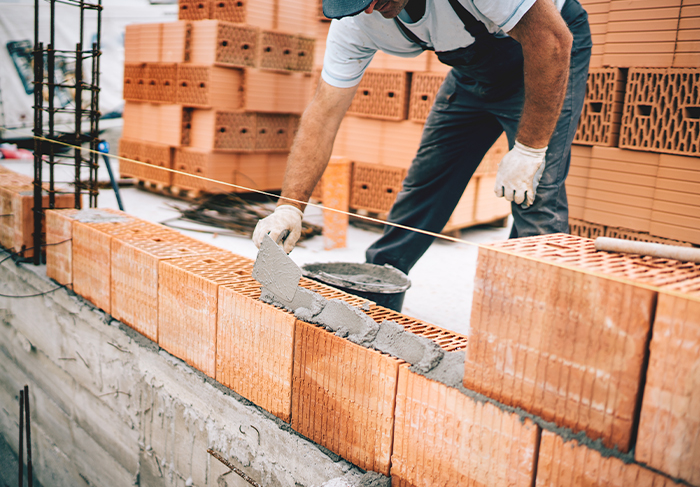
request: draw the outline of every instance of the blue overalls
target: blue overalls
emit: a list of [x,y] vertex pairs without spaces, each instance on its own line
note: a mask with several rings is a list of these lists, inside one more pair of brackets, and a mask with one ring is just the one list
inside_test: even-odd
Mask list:
[[[495,37],[456,0],[449,1],[475,41],[471,46],[453,51],[435,53],[443,63],[453,66],[438,92],[424,128],[420,146],[389,215],[389,221],[434,232],[442,231],[481,160],[504,130],[511,149],[514,145],[524,99],[523,60],[520,44],[511,37]],[[514,221],[510,237],[514,238],[568,231],[568,206],[564,183],[569,169],[572,143],[584,101],[592,45],[587,14],[577,0],[566,0],[561,13],[573,36],[568,86],[561,113],[548,147],[545,170],[539,184],[534,204],[527,209],[511,204]],[[407,273],[433,242],[434,238],[417,233],[387,226],[382,237],[366,250],[367,262],[381,265],[387,263]],[[426,44],[397,20],[407,38],[427,49]]]

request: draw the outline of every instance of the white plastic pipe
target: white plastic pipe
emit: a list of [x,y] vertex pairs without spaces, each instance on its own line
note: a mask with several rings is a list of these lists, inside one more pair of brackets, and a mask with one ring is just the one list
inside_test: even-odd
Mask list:
[[606,237],[598,237],[595,241],[595,246],[596,250],[601,251],[636,254],[661,258],[672,259],[684,262],[691,262],[700,263],[700,248],[674,246],[663,244],[618,239]]

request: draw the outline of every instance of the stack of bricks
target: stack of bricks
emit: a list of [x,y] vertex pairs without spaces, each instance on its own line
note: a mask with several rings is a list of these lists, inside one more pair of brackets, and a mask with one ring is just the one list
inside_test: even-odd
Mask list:
[[696,1],[667,0],[661,1],[585,0],[581,2],[589,12],[594,44],[585,104],[572,150],[571,170],[567,185],[572,233],[583,236],[603,235],[629,239],[690,245],[700,245],[700,207],[697,195],[700,190],[700,22],[700,4]]
[[480,248],[469,338],[384,308],[302,277],[298,286],[356,307],[377,323],[391,320],[443,350],[447,376],[427,375],[394,356],[356,343],[261,300],[260,284],[252,278],[253,262],[120,212],[99,210],[55,210],[47,212],[47,239],[64,243],[47,248],[47,274],[62,283],[73,282],[74,290],[208,376],[289,424],[293,430],[362,468],[391,476],[393,486],[463,485],[569,487],[646,485],[651,486],[700,485],[697,387],[700,340],[700,265],[646,257],[596,252],[592,240],[562,234],[513,240]]
[[[34,242],[34,185],[31,177],[18,174],[0,165],[0,247],[17,254],[21,258],[30,258],[35,255]],[[73,208],[75,199],[74,194],[69,194],[58,189],[54,202],[54,208]],[[43,208],[48,208],[50,203],[47,188],[43,188],[42,203]],[[40,241],[46,242],[43,236]]]
[[128,25],[125,34],[124,107],[124,128],[119,153],[124,159],[119,166],[121,174],[164,188],[210,192],[241,192],[248,188],[256,190],[279,190],[281,186],[287,156],[299,119],[312,94],[315,39],[309,35],[316,23],[315,12],[308,12],[301,1],[230,2],[209,0],[198,1],[180,0],[178,22]]
[[[424,124],[439,88],[450,68],[439,61],[433,52],[426,51],[414,58],[395,57],[379,51],[374,56],[358,87],[356,95],[340,127],[333,149],[333,156],[348,159],[352,162],[351,184],[349,210],[386,217],[402,186],[403,179],[418,149]],[[510,205],[502,199],[496,198],[493,192],[497,165],[508,150],[504,135],[486,155],[463,195],[444,230],[447,233],[478,224],[504,221],[510,213]],[[322,1],[317,0],[318,10],[316,64],[316,79],[320,78],[326,38],[330,23],[322,14]],[[323,182],[316,187],[313,197],[323,201]]]

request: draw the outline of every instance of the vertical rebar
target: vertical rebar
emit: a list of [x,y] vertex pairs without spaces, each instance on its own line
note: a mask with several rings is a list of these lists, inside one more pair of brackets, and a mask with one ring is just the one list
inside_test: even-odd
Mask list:
[[19,465],[18,482],[19,487],[23,487],[23,480],[24,466],[23,455],[24,447],[23,443],[24,435],[24,391],[20,389],[19,406],[20,404],[19,417],[19,444],[18,461]]
[[[82,44],[78,43],[76,49],[75,86],[75,138],[74,143],[76,147],[74,150],[75,176],[74,182],[75,188],[75,208],[82,208],[81,195],[81,176],[82,154],[81,148],[82,140],[82,125],[81,121],[82,115],[82,88],[83,84],[82,63]],[[81,39],[82,37],[82,8],[81,10]]]
[[[34,194],[33,201],[34,205],[33,210],[34,223],[33,234],[33,263],[38,266],[41,262],[42,234],[43,206],[42,197],[42,142],[36,138],[34,140],[34,180],[33,184]],[[34,134],[37,138],[43,135],[43,78],[44,74],[43,57],[44,50],[42,43],[37,43],[34,48]]]
[[32,462],[31,450],[30,419],[30,411],[29,400],[28,385],[24,385],[24,399],[26,422],[26,431],[27,465],[27,483],[28,487],[33,487]]
[[[54,130],[55,104],[55,46],[55,0],[50,0],[50,43],[48,47],[48,80],[48,121],[49,139],[53,140],[55,136]],[[50,143],[48,148],[49,152],[49,208],[55,208],[54,164],[55,163],[54,144]]]
[[97,207],[98,186],[97,183],[98,178],[99,158],[97,153],[99,141],[99,119],[100,115],[99,108],[99,58],[100,54],[97,42],[92,44],[92,67],[90,125],[90,146],[91,150],[90,157],[90,207]]

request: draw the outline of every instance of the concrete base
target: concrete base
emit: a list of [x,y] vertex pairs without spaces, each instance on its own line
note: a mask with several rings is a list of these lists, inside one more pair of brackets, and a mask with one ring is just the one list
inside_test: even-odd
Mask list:
[[[241,487],[251,485],[207,453],[208,448],[214,449],[263,486],[359,485],[363,472],[345,461],[323,452],[320,447],[293,432],[287,425],[163,351],[153,343],[68,291],[61,289],[43,296],[19,299],[0,297],[0,432],[16,455],[18,448],[18,392],[26,383],[30,387],[33,465],[36,479],[42,484],[61,487],[138,485],[152,487],[188,486]],[[6,262],[0,265],[0,294],[17,296],[34,294],[53,289],[57,285],[45,276],[45,268]]]

